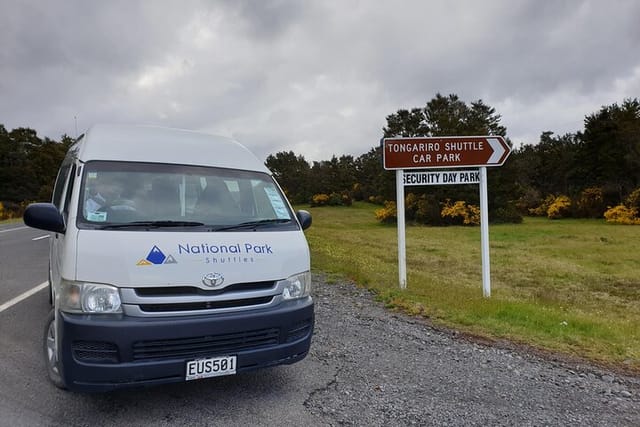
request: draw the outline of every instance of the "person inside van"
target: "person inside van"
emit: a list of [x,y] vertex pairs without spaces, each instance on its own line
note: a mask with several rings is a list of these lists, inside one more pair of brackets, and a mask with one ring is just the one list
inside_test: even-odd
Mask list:
[[102,222],[107,220],[107,209],[118,210],[135,211],[134,203],[132,200],[126,199],[122,196],[125,189],[124,183],[109,175],[101,174],[100,176],[96,176],[88,189],[86,198],[84,204],[84,215],[88,220]]
[[209,176],[206,180],[206,186],[202,191],[196,205],[196,215],[199,215],[199,218],[206,218],[210,220],[222,220],[220,219],[233,220],[240,213],[236,201],[231,194],[227,185],[223,179],[219,177]]

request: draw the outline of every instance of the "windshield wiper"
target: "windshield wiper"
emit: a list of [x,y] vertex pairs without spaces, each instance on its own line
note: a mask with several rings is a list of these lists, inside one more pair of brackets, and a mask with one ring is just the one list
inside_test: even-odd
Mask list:
[[291,219],[286,219],[280,218],[282,219],[268,219],[253,221],[245,222],[233,225],[217,227],[212,231],[225,231],[239,229],[250,228],[254,228],[266,225],[278,224],[291,222]]
[[136,221],[127,223],[113,224],[107,224],[99,228],[101,229],[111,229],[134,228],[161,228],[184,227],[191,227],[204,226],[205,224],[200,222],[188,221],[157,220],[159,221]]

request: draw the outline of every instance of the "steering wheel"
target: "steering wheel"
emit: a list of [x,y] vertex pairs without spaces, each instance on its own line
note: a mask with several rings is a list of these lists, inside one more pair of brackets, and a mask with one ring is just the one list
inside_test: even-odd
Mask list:
[[139,214],[135,206],[133,201],[124,199],[118,199],[99,208],[97,211],[106,213],[108,220],[116,222],[125,222],[139,219]]

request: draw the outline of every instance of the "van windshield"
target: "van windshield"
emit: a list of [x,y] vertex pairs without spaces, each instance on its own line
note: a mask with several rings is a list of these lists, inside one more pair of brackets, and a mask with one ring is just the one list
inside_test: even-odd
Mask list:
[[289,206],[272,177],[265,173],[208,167],[150,163],[91,161],[84,166],[78,215],[78,226],[82,228],[105,229],[151,229],[182,230],[189,228],[216,231],[245,231],[253,229],[267,230],[298,229]]

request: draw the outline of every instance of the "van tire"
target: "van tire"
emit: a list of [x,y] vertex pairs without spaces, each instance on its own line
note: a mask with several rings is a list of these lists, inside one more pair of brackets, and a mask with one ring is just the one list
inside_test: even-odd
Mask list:
[[48,316],[45,324],[43,342],[43,347],[46,367],[49,379],[55,386],[61,389],[66,389],[66,386],[62,378],[60,364],[58,359],[58,355],[56,351],[56,346],[55,342],[56,338],[55,317],[55,310],[51,310]]

